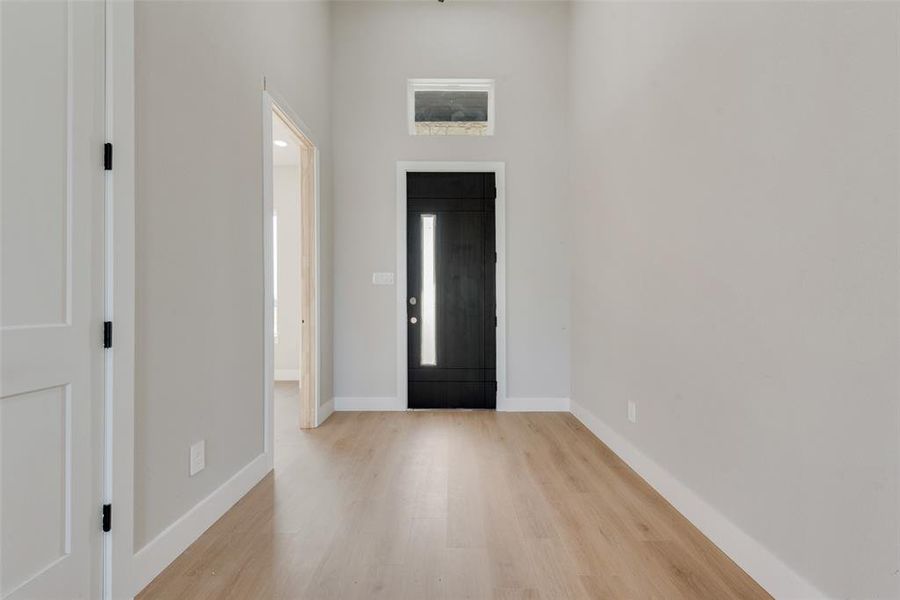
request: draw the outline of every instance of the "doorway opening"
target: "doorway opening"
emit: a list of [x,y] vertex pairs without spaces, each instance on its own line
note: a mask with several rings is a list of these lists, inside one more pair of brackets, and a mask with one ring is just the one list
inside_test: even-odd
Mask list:
[[465,162],[400,162],[397,171],[398,209],[398,297],[397,301],[398,395],[403,407],[411,409],[505,409],[505,228],[504,165],[499,163]]
[[266,450],[273,464],[274,437],[318,426],[317,331],[317,200],[318,158],[316,146],[308,130],[282,103],[277,101],[267,92],[264,96],[264,135],[265,199],[265,249],[266,273],[265,298]]

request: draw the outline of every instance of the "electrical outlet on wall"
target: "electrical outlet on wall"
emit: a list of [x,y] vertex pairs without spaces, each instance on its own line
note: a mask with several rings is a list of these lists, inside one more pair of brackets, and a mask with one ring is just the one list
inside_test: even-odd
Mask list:
[[372,283],[375,285],[394,285],[394,272],[374,272],[372,278]]
[[190,447],[190,476],[193,476],[205,468],[205,440],[201,440]]
[[627,416],[628,420],[632,423],[636,423],[637,419],[637,413],[636,402],[629,400],[627,403]]

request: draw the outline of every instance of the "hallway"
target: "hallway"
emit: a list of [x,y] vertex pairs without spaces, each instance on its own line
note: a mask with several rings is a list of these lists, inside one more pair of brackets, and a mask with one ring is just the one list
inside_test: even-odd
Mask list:
[[769,598],[767,594],[569,414],[470,412],[336,413],[320,429],[297,432],[291,383],[276,385],[276,469],[269,475],[145,589],[139,600],[189,598],[384,598],[388,599],[475,598]]
[[5,600],[509,599],[710,600],[745,598],[900,600],[900,2],[620,2],[581,0],[228,0],[0,0],[0,197],[0,599]]

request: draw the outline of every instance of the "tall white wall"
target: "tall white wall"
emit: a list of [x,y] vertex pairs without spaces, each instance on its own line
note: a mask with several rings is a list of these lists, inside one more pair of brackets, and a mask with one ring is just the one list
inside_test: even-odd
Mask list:
[[[898,183],[900,115],[899,5],[850,3],[584,3],[573,5],[571,53],[572,191],[572,400],[583,406],[830,596],[846,598],[900,598],[898,366]],[[626,421],[626,401],[638,402],[637,424]]]
[[[261,326],[263,315],[262,128],[272,126],[261,114],[263,76],[305,122],[319,145],[322,159],[321,227],[322,237],[322,397],[331,398],[331,204],[330,9],[326,2],[153,2],[136,3],[136,298],[135,549],[141,548],[263,451],[263,354]],[[206,469],[191,479],[188,475],[189,445],[201,439],[206,439]]]
[[274,365],[277,380],[280,373],[298,375],[300,366],[300,256],[301,252],[300,239],[300,174],[299,165],[282,165],[273,167],[273,206],[278,218],[277,243],[277,289],[278,293],[277,338],[275,342]]
[[[569,330],[568,255],[566,227],[567,139],[565,131],[568,4],[553,2],[364,2],[333,3],[334,35],[335,269],[335,395],[342,397],[396,397],[396,289],[371,285],[373,271],[396,271],[396,164],[398,160],[478,160],[507,162],[507,263],[508,395],[512,397],[569,397]],[[496,79],[496,136],[479,138],[412,137],[407,134],[406,79],[425,77],[484,77]]]

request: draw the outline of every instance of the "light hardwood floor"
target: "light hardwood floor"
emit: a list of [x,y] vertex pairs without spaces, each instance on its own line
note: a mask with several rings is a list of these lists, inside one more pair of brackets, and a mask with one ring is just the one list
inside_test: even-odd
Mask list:
[[276,469],[213,526],[141,593],[138,600],[236,598],[428,600],[433,598],[560,599],[565,598],[658,599],[771,598],[768,594],[569,414],[468,412],[337,413],[317,430],[297,431],[290,386],[277,384]]

